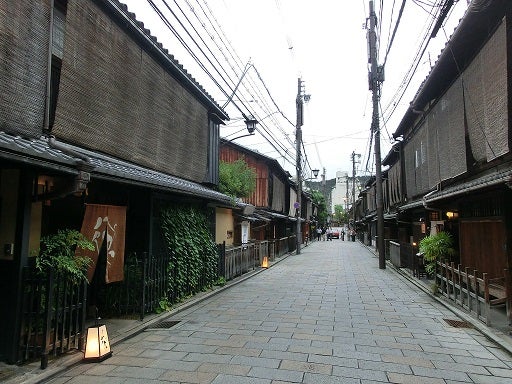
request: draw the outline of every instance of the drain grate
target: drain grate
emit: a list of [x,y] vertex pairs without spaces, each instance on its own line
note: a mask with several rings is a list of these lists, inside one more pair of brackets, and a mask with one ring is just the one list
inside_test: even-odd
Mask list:
[[156,324],[151,325],[149,328],[154,329],[167,329],[171,328],[176,325],[180,323],[180,321],[166,320],[167,321],[163,321]]
[[466,321],[463,321],[451,319],[443,319],[447,324],[453,327],[458,328],[473,328],[472,324]]

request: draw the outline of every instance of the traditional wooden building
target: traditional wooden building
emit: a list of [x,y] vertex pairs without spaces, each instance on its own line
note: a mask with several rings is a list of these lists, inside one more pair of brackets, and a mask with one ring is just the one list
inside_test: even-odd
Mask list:
[[[42,236],[63,228],[82,229],[91,207],[99,210],[90,217],[102,219],[98,230],[110,233],[105,245],[98,244],[99,265],[105,267],[108,247],[115,245],[118,259],[131,252],[158,253],[163,248],[158,222],[162,207],[168,203],[194,206],[208,216],[213,234],[215,223],[214,207],[230,205],[230,198],[213,189],[218,182],[219,127],[228,117],[224,111],[196,81],[126,8],[116,0],[48,0],[16,1],[0,0],[0,147],[0,313],[0,361],[17,362],[23,359],[23,336],[21,328],[24,323],[24,268],[31,264]],[[108,271],[96,271],[106,284],[111,276]]]
[[494,0],[484,3],[473,1],[426,79],[418,91],[393,135],[398,141],[382,163],[389,166],[385,207],[388,213],[396,216],[395,221],[397,240],[401,242],[419,242],[423,237],[440,230],[451,232],[459,254],[455,261],[481,274],[487,271],[489,278],[503,276],[504,269],[511,267],[512,227],[512,180],[511,125],[512,2],[503,0]]
[[[290,179],[290,174],[282,168],[276,160],[245,147],[221,138],[220,160],[226,162],[233,162],[242,158],[256,173],[256,188],[254,192],[249,198],[243,199],[245,203],[251,204],[256,208],[252,218],[253,222],[251,232],[251,238],[257,240],[278,239],[295,233],[296,224],[295,205],[297,193],[295,185]],[[307,222],[313,214],[311,199],[303,192],[302,205],[302,212],[303,232],[307,231]]]

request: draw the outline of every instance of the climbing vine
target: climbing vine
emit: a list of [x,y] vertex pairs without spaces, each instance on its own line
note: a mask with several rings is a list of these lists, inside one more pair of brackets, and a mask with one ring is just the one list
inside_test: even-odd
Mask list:
[[218,257],[216,244],[212,239],[208,229],[208,223],[205,213],[192,206],[187,207],[172,205],[163,210],[161,217],[162,224],[161,228],[166,248],[170,255],[170,260],[168,268],[169,282],[169,288],[168,297],[174,302],[178,302],[191,295],[211,287],[217,279]]

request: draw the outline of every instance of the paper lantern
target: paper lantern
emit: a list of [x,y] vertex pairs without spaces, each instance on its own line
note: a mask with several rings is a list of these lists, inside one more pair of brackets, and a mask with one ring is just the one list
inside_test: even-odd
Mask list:
[[102,325],[96,324],[96,326],[88,328],[87,333],[86,346],[84,358],[84,361],[91,362],[97,362],[102,361],[111,356],[112,356],[112,352],[110,348],[110,344],[107,332],[106,325]]

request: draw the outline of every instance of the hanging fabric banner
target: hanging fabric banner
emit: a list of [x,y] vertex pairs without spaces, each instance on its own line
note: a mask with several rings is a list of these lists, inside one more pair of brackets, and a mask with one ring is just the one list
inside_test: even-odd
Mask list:
[[81,231],[82,234],[94,244],[96,250],[92,251],[80,250],[81,255],[89,256],[93,262],[89,268],[87,276],[90,283],[92,280],[98,260],[99,254],[104,241],[106,238],[106,246],[107,258],[105,278],[106,284],[124,280],[124,258],[125,238],[126,216],[126,207],[122,206],[99,205],[87,204]]

